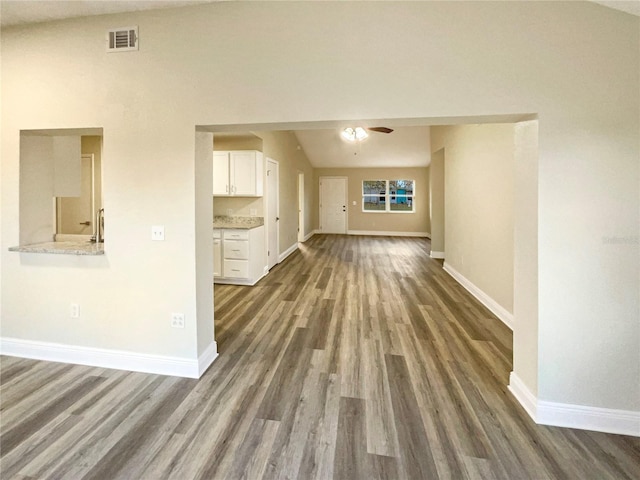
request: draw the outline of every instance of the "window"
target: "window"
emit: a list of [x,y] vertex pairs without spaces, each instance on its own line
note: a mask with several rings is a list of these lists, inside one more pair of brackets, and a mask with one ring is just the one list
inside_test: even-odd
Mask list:
[[414,180],[364,180],[362,186],[363,204],[363,212],[397,212],[414,213]]

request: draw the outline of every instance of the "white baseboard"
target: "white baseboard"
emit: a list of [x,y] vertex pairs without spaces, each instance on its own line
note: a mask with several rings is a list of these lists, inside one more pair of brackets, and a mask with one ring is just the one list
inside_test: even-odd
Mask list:
[[214,340],[211,343],[199,357],[198,360],[198,379],[202,376],[211,365],[218,356],[217,351],[217,344]]
[[346,234],[351,235],[377,236],[385,236],[408,237],[430,237],[430,234],[427,232],[407,232],[385,231],[368,231],[352,230],[348,230]]
[[443,268],[450,275],[478,300],[501,320],[509,329],[513,330],[513,314],[509,312],[494,300],[445,261]]
[[294,244],[289,247],[289,248],[279,255],[278,259],[278,263],[280,263],[285,260],[288,256],[295,252],[298,248],[298,242],[295,242]]
[[517,375],[512,371],[510,374],[510,379],[508,388],[521,405],[533,420],[536,421],[537,411],[537,399]]
[[305,236],[303,240],[303,242],[306,242],[308,240],[317,233],[319,233],[319,231],[317,230],[313,230]]
[[217,350],[215,342],[207,348],[200,359],[190,359],[113,350],[68,345],[10,338],[0,338],[0,354],[5,355],[40,360],[75,364],[164,375],[192,378],[199,378],[202,370],[210,365],[217,355]]
[[518,401],[537,424],[602,432],[640,437],[640,411],[632,411],[568,404],[537,400],[515,373],[511,371],[509,389]]
[[445,252],[437,251],[431,251],[430,253],[430,257],[436,259],[444,259],[445,257]]
[[573,428],[640,437],[640,411],[630,411],[559,403],[544,401],[538,401],[537,416],[537,423],[560,427]]

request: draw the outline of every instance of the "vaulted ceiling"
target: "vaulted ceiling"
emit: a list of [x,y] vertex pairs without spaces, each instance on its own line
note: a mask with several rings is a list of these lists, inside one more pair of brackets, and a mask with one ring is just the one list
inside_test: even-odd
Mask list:
[[[28,23],[33,23],[77,17],[144,10],[163,8],[171,8],[197,4],[210,3],[230,0],[27,0],[0,0],[0,21],[2,27],[7,26]],[[602,5],[636,15],[640,17],[640,2],[636,0],[588,0]]]
[[390,133],[369,132],[369,137],[362,141],[356,142],[349,142],[341,137],[341,128],[310,130],[298,130],[294,132],[301,146],[312,165],[316,168],[413,167],[424,167],[430,163],[430,138],[428,126],[397,127]]
[[[333,128],[294,130],[300,145],[315,168],[343,168],[358,167],[427,166],[430,162],[429,126],[368,125],[372,126],[389,126],[395,129],[389,134],[372,132],[366,140],[356,143],[345,142],[340,136],[342,126]],[[228,0],[58,0],[0,0],[0,18],[2,27],[21,24],[43,22],[68,18],[165,8],[180,7]],[[597,3],[640,16],[640,2],[620,0],[591,0]]]

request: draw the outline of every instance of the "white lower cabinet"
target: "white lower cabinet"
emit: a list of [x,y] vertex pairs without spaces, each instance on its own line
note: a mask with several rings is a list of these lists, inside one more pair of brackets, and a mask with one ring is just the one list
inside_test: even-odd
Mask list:
[[253,285],[267,273],[265,253],[264,225],[248,230],[224,229],[214,230],[214,283],[220,283],[247,285]]

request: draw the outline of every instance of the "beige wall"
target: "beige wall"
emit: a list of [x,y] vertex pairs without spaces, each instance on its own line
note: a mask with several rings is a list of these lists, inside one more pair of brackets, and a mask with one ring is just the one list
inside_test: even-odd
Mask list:
[[[323,176],[340,176],[347,177],[348,201],[348,231],[359,232],[399,232],[417,234],[428,234],[430,229],[428,200],[429,196],[429,186],[428,167],[420,168],[352,168],[327,169],[325,168],[315,169],[318,182],[315,186],[316,194],[316,201],[319,197],[319,178]],[[362,180],[387,180],[407,179],[415,181],[415,193],[414,197],[415,207],[415,213],[398,213],[362,212]]]
[[263,143],[262,139],[252,134],[247,133],[246,135],[230,136],[224,136],[214,135],[214,150],[218,151],[237,150],[253,150],[262,151],[263,147]]
[[[640,76],[640,19],[590,2],[371,2],[364,9],[360,2],[221,2],[181,8],[102,16],[2,29],[1,242],[0,246],[2,337],[129,351],[187,359],[197,358],[196,305],[204,293],[196,284],[196,233],[201,214],[196,208],[195,125],[272,124],[266,130],[283,123],[355,119],[425,119],[425,124],[445,124],[444,117],[470,122],[492,114],[536,114],[540,118],[537,197],[523,200],[538,211],[538,250],[515,251],[536,258],[539,293],[537,321],[539,358],[526,358],[538,375],[537,396],[542,400],[578,405],[640,411],[640,245],[639,186]],[[103,126],[103,193],[108,229],[105,257],[95,258],[20,254],[6,250],[19,241],[19,130],[39,128],[74,128]],[[140,26],[140,52],[105,53],[104,37],[107,29],[122,25]],[[165,224],[166,242],[150,242],[150,226]],[[170,328],[170,312],[185,312],[185,329]],[[81,303],[82,321],[67,318],[70,302]],[[281,247],[296,238],[288,226]]]
[[508,312],[513,314],[514,214],[514,124],[487,124],[479,125],[432,127],[432,147],[436,152],[444,148],[444,184],[445,234],[445,263],[451,266]]
[[317,203],[313,195],[312,183],[314,174],[313,169],[303,150],[298,148],[297,137],[290,131],[262,131],[257,133],[263,140],[265,158],[271,158],[279,163],[279,253],[283,253],[297,243],[298,219],[298,173],[305,173],[305,224],[304,229],[305,235],[310,232],[310,213]]
[[437,151],[432,153],[432,159],[429,168],[429,180],[430,184],[429,195],[429,205],[431,228],[431,255],[435,258],[443,258],[445,250],[445,173],[444,150],[442,148]]

